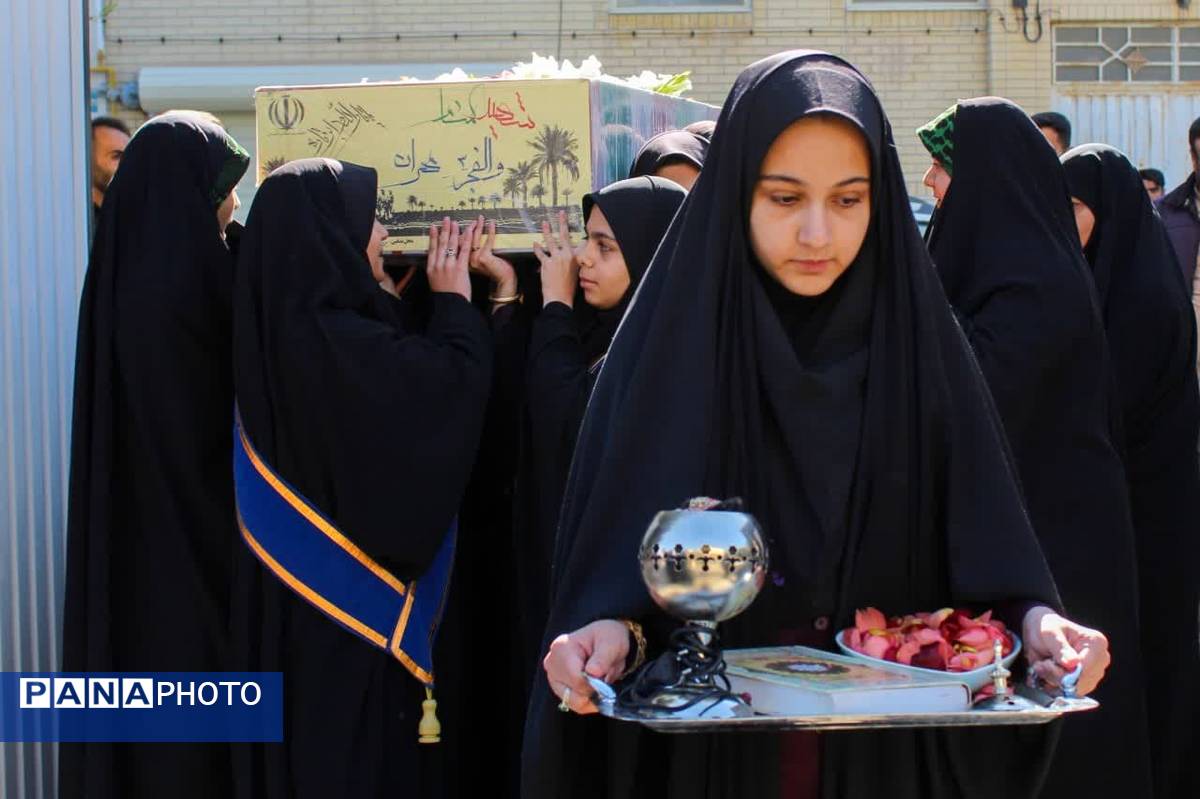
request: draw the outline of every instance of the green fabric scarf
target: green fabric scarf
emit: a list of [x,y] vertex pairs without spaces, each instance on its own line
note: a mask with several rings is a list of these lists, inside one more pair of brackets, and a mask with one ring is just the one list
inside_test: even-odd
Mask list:
[[215,207],[220,205],[231,192],[247,169],[250,160],[248,152],[230,136],[226,135],[226,144],[229,154],[216,178],[210,194],[210,199]]
[[942,164],[948,174],[953,175],[954,141],[954,127],[957,105],[954,105],[938,116],[918,129],[916,134],[930,154]]

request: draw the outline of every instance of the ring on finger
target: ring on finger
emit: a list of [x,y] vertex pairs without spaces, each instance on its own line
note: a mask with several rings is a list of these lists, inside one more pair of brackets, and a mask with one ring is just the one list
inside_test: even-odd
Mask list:
[[571,690],[569,687],[565,687],[562,699],[558,706],[558,709],[563,712],[571,712],[570,701]]

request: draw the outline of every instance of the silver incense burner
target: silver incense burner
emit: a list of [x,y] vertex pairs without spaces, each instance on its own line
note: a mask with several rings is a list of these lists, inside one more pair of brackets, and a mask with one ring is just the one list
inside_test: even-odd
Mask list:
[[679,676],[671,685],[658,688],[653,695],[639,702],[639,714],[675,718],[726,718],[753,715],[744,701],[729,692],[717,632],[718,624],[739,615],[751,605],[765,584],[769,560],[765,541],[757,521],[750,515],[739,510],[722,509],[735,504],[703,499],[692,501],[686,509],[659,512],[652,521],[637,553],[643,580],[656,605],[685,624],[671,636]]

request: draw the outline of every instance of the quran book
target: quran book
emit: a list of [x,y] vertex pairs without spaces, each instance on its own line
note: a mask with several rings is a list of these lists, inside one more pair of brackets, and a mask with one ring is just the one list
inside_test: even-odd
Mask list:
[[865,715],[895,713],[954,712],[970,710],[971,700],[969,688],[952,674],[931,671],[926,675],[801,646],[783,646],[766,648],[727,650],[724,655],[733,693],[748,695],[751,707],[758,712],[773,715],[827,715],[844,714]]

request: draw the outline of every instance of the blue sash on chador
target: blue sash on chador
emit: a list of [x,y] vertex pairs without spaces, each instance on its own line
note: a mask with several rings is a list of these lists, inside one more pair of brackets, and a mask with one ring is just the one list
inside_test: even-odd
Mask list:
[[452,570],[457,523],[453,522],[427,572],[405,584],[355,546],[353,542],[262,459],[244,433],[239,419],[235,425],[234,464],[238,522],[245,542],[269,571],[288,587],[345,628],[374,645],[392,654],[412,675],[429,687],[433,684],[432,650]]

